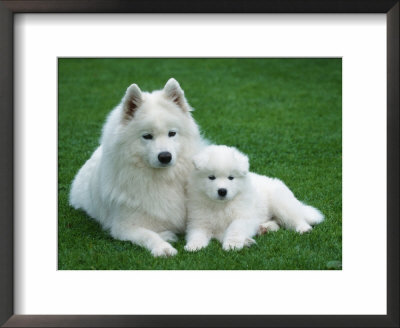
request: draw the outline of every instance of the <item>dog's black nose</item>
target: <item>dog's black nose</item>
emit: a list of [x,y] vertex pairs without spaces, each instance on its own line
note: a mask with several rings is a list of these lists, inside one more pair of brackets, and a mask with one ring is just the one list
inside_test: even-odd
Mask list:
[[170,152],[161,152],[160,154],[159,152],[158,158],[161,163],[166,164],[170,162],[172,158],[172,156]]
[[218,195],[222,197],[226,196],[227,192],[228,191],[224,188],[220,188],[219,190],[218,188]]

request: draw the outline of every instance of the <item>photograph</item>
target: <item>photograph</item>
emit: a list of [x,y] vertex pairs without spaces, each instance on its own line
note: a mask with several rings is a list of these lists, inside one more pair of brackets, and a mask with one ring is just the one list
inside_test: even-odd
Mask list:
[[342,270],[342,58],[84,58],[58,57],[58,270]]
[[309,1],[175,1],[41,1],[0,0],[1,127],[0,186],[2,216],[0,234],[0,327],[137,327],[141,326],[208,327],[399,327],[399,318],[399,76],[399,0]]

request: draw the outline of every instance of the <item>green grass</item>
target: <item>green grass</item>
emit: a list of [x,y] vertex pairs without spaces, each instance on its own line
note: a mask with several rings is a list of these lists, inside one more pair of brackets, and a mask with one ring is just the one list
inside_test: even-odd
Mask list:
[[[58,268],[63,270],[90,269],[112,270],[172,269],[176,270],[239,269],[259,270],[324,269],[338,268],[342,257],[342,186],[341,79],[341,59],[59,59],[58,75],[58,200]],[[282,179],[298,198],[320,209],[327,218],[309,234],[299,235],[292,231],[282,230],[255,238],[258,243],[250,248],[235,252],[224,252],[215,240],[204,250],[193,254],[184,251],[184,236],[175,245],[179,255],[171,258],[153,258],[148,251],[131,243],[114,240],[83,212],[75,210],[68,205],[68,193],[72,179],[97,146],[103,124],[107,114],[120,100],[128,86],[134,82],[147,91],[162,88],[170,77],[176,78],[180,83],[190,104],[197,110],[192,114],[206,137],[216,143],[235,146],[250,156],[251,171]]]

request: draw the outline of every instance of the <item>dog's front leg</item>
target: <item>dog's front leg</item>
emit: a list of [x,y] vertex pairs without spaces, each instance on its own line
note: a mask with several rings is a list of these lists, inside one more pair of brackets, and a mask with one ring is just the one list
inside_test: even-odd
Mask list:
[[125,227],[121,225],[114,225],[111,229],[111,233],[112,237],[121,240],[128,241],[146,248],[151,252],[154,257],[160,257],[173,256],[177,254],[177,250],[173,247],[167,242],[157,233],[151,230],[141,227],[135,226]]
[[208,245],[211,238],[211,233],[201,228],[193,228],[188,230],[186,238],[187,242],[184,248],[187,251],[194,252],[206,247]]
[[256,243],[251,237],[255,235],[258,227],[258,222],[251,220],[241,219],[237,219],[232,222],[227,229],[223,237],[222,244],[223,249],[227,251],[232,250],[239,250],[246,246],[248,247]]

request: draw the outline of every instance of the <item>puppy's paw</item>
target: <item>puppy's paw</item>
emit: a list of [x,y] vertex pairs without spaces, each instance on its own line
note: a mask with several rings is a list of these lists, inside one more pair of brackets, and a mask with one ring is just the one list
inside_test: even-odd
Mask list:
[[[230,238],[223,241],[222,248],[226,251],[234,250],[238,250],[242,249],[245,245],[247,240]],[[250,237],[249,239],[251,239]]]
[[194,252],[198,251],[207,246],[207,244],[202,243],[198,241],[189,241],[184,247],[185,250],[189,252]]
[[245,243],[244,241],[244,246],[247,247],[249,247],[253,245],[254,244],[256,244],[256,241],[252,238],[246,238]]
[[260,224],[257,234],[260,235],[264,234],[268,232],[278,231],[280,227],[279,226],[276,222],[272,221],[270,221]]
[[155,257],[165,257],[174,256],[177,254],[177,250],[170,245],[169,243],[165,242],[158,245],[151,250],[152,255]]
[[174,233],[170,231],[164,231],[160,233],[159,234],[164,241],[169,242],[175,242],[179,239],[178,238],[175,233]]
[[307,223],[302,223],[298,225],[295,230],[300,234],[303,234],[311,231],[312,229],[312,227]]

